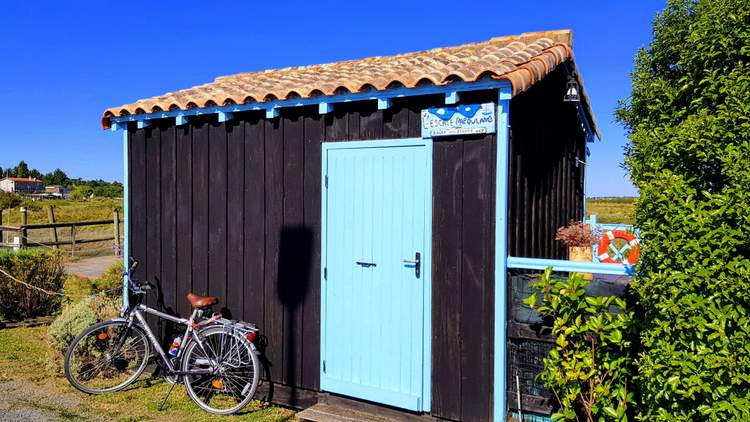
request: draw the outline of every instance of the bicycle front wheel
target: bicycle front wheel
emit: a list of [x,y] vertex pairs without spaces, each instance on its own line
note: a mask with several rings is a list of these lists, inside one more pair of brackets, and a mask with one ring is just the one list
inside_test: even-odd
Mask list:
[[193,370],[212,370],[211,374],[184,375],[183,379],[188,395],[200,407],[210,413],[224,415],[236,413],[249,403],[256,391],[260,375],[260,363],[252,343],[240,334],[219,325],[201,330],[199,334],[203,343],[203,349],[195,340],[191,341],[185,349],[182,369],[186,372]]
[[123,320],[112,320],[96,324],[84,330],[69,346],[64,359],[64,373],[69,382],[77,389],[89,394],[102,394],[121,390],[134,382],[145,369],[149,354],[149,345],[146,337],[142,330],[136,326],[128,327],[128,322]]

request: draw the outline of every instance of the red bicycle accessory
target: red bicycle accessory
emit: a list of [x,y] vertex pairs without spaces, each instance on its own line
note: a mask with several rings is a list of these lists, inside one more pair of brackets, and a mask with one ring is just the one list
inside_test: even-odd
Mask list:
[[[604,233],[600,239],[598,244],[597,253],[600,262],[616,264],[627,263],[631,265],[635,265],[640,255],[640,246],[639,241],[634,234],[626,230],[611,230]],[[609,255],[610,246],[615,239],[619,239],[624,241],[628,244],[623,250],[619,251],[618,255],[626,251],[630,251],[626,259],[623,254],[623,260],[616,260],[617,254],[614,258]]]

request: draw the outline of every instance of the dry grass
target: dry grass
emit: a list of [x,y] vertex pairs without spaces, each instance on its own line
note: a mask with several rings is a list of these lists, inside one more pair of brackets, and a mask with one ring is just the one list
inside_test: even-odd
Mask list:
[[624,197],[620,198],[592,198],[587,201],[587,218],[592,214],[596,214],[598,223],[612,223],[633,224],[634,220],[634,206],[636,198],[630,197]]
[[88,396],[72,388],[64,377],[49,372],[45,367],[47,348],[45,341],[47,327],[0,329],[0,404],[16,410],[21,409],[67,420],[96,420],[143,421],[147,420],[170,421],[290,421],[295,420],[293,411],[257,402],[252,403],[238,415],[227,417],[218,417],[205,413],[192,403],[180,385],[174,389],[163,411],[157,409],[169,386],[161,380],[145,375],[134,385],[121,392],[97,396]]
[[[64,200],[27,201],[23,204],[28,210],[27,216],[29,224],[48,223],[48,206],[53,206],[56,222],[66,222],[114,219],[114,208],[122,208],[122,199],[99,198],[95,199],[78,201]],[[99,242],[76,245],[76,256],[93,256],[113,253],[112,241]],[[114,236],[114,228],[112,224],[106,225],[81,227],[77,229],[76,240]],[[29,230],[29,242],[32,246],[36,242],[48,242],[54,239],[52,229]],[[18,226],[22,223],[20,208],[9,210],[3,210],[3,225]],[[71,241],[71,228],[57,228],[57,236],[59,241]],[[4,242],[11,242],[15,234],[6,232]],[[70,246],[65,245],[59,247],[64,251],[70,251]],[[119,233],[123,233],[123,225]]]

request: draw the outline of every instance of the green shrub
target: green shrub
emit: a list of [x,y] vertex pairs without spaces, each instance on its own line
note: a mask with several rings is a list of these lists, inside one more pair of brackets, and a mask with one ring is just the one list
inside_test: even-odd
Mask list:
[[60,363],[69,344],[76,337],[86,328],[99,322],[116,317],[119,313],[121,302],[121,296],[100,294],[85,297],[77,302],[66,305],[61,313],[53,322],[49,328],[48,342],[51,350],[50,366],[59,372]]
[[[61,256],[55,252],[39,250],[24,250],[19,252],[7,251],[0,252],[0,269],[20,280],[48,291],[57,292],[61,290],[65,279],[64,269]],[[16,320],[40,316],[51,315],[59,309],[61,298],[57,296],[51,296],[23,285],[0,273],[0,316],[5,319]]]
[[634,321],[632,313],[626,312],[624,300],[613,296],[600,297],[588,296],[584,290],[588,283],[580,273],[570,273],[566,281],[552,278],[552,269],[548,268],[533,286],[535,292],[524,302],[553,322],[552,333],[556,338],[555,346],[544,360],[544,368],[539,378],[552,390],[561,407],[559,411],[551,416],[553,420],[608,420],[627,421],[627,415],[633,413],[634,396],[628,382],[632,373],[633,359],[631,355],[631,343]]
[[643,246],[635,289],[644,316],[637,380],[644,406],[642,420],[750,420],[750,213],[750,3],[746,0],[671,0],[667,9],[655,19],[653,43],[637,55],[631,98],[618,109],[618,117],[631,134],[626,160],[632,179],[640,191],[635,216]]
[[122,261],[119,261],[112,265],[96,279],[92,281],[92,289],[96,291],[100,291],[112,289],[116,287],[121,287],[123,282],[123,276],[124,266]]
[[23,197],[16,193],[0,191],[0,209],[4,209],[15,208],[19,206],[23,203]]

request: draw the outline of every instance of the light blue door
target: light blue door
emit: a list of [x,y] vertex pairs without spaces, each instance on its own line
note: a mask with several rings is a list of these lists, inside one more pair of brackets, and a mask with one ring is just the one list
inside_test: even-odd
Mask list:
[[417,411],[429,411],[430,365],[430,328],[431,152],[430,140],[412,140],[327,143],[323,145],[323,265],[321,327],[321,390]]

